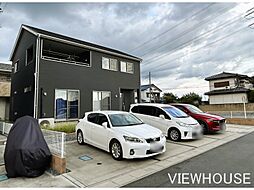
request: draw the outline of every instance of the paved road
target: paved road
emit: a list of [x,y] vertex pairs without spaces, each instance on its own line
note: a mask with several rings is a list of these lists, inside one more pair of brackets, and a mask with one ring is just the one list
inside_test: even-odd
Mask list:
[[[190,187],[188,186],[197,187],[214,187],[218,186],[239,187],[254,187],[254,131],[252,133],[230,142],[203,154],[197,156],[181,163],[163,170],[152,175],[127,185],[126,187]],[[197,183],[186,185],[180,185],[176,183],[171,183],[168,176],[168,172],[173,180],[174,174],[179,173],[198,173],[196,174],[205,173],[208,177],[209,173],[213,174],[218,173],[222,174],[226,173],[228,178],[226,180],[230,180],[229,173],[251,173],[250,176],[250,185],[240,185],[234,184],[228,185],[224,183],[216,184],[214,183],[208,184],[208,181],[204,184],[197,185]],[[219,175],[216,178],[217,182],[219,179]]]

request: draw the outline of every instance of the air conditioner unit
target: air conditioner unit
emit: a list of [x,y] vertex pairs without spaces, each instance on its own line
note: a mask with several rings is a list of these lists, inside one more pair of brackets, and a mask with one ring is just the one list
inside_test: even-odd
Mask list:
[[38,119],[39,125],[43,126],[47,126],[54,127],[55,125],[54,118],[40,118],[42,119]]

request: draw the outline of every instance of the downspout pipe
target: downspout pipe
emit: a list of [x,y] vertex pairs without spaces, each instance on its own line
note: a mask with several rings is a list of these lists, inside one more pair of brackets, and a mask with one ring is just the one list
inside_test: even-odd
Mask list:
[[39,84],[39,68],[40,52],[40,36],[41,38],[40,34],[37,34],[36,51],[35,67],[34,80],[34,115],[33,113],[34,118],[38,119],[38,108],[39,90],[38,88]]

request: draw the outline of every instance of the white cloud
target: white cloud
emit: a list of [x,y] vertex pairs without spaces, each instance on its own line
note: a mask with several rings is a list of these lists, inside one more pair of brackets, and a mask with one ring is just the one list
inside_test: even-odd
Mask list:
[[[164,90],[176,93],[180,96],[189,92],[195,92],[202,94],[208,90],[208,84],[203,78],[224,71],[238,72],[252,76],[254,73],[253,63],[254,31],[246,26],[251,22],[243,19],[244,12],[254,6],[254,3],[217,3],[211,6],[205,11],[193,18],[190,16],[208,6],[208,3],[8,3],[3,13],[0,14],[0,34],[1,38],[0,45],[0,61],[7,61],[20,26],[23,23],[55,32],[107,46],[137,55],[148,54],[142,57],[144,61],[141,65],[141,75],[143,84],[148,83],[147,76],[149,71],[152,72],[152,81],[157,85]],[[235,34],[208,47],[207,45],[237,30],[242,27],[247,28]],[[130,51],[141,44],[161,33],[170,30],[170,31],[137,49]],[[219,27],[225,23],[230,23],[236,15],[243,18],[225,27]],[[208,35],[204,35],[212,29],[217,30]],[[189,19],[177,27],[173,27],[188,18]],[[153,56],[157,58],[150,61]],[[191,40],[197,38],[194,42]]]

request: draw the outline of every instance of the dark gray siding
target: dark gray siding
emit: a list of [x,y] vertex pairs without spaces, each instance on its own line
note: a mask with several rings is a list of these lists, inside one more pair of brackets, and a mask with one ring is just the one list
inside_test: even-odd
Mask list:
[[[125,59],[107,54],[99,53],[101,52],[92,51],[91,67],[81,66],[76,65],[57,62],[40,59],[40,65],[39,69],[40,73],[39,78],[39,90],[40,88],[39,97],[39,102],[41,103],[39,111],[39,117],[54,117],[54,108],[55,104],[54,99],[55,93],[55,89],[76,89],[80,90],[80,117],[82,117],[84,112],[92,110],[92,93],[94,90],[101,91],[111,91],[111,110],[120,110],[120,89],[131,89],[138,90],[140,87],[140,63],[136,61]],[[110,58],[116,58],[118,61],[118,65],[119,71],[114,71],[106,70],[102,69],[102,56]],[[120,72],[120,61],[128,61],[134,63],[134,74],[131,74]],[[42,96],[42,91],[47,93],[47,96]]]
[[[19,68],[18,72],[14,73],[13,67],[12,70],[11,83],[11,95],[10,118],[11,122],[17,120],[15,119],[22,116],[27,115],[33,116],[34,104],[34,82],[35,60],[36,40],[36,36],[35,36],[28,32],[23,30],[22,34],[16,49],[12,62],[12,68],[17,60],[19,60]],[[26,50],[33,45],[33,60],[30,64],[26,66],[25,64],[26,54]],[[29,86],[33,87],[31,92],[24,93],[24,88]],[[13,93],[16,91],[16,94]]]

